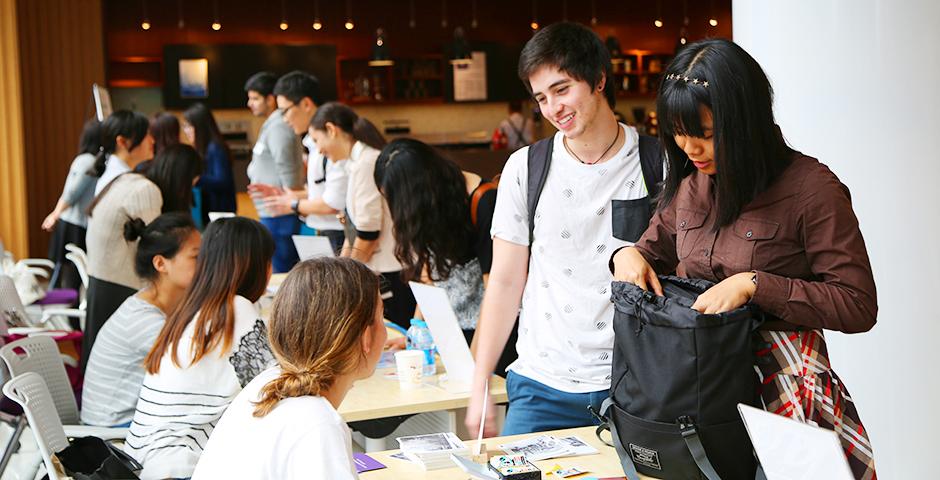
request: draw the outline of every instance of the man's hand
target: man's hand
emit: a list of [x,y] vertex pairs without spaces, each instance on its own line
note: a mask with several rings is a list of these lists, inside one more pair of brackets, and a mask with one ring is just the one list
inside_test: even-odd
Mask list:
[[635,247],[628,247],[622,249],[615,254],[613,258],[614,268],[614,280],[628,282],[638,286],[645,291],[652,289],[655,294],[659,296],[663,295],[662,288],[656,273],[645,259]]

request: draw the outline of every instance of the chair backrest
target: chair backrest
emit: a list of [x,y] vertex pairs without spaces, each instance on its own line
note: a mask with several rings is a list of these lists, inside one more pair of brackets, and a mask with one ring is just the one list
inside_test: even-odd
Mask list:
[[[11,312],[15,313],[23,323],[28,325],[32,323],[17,291],[13,279],[7,275],[0,274],[0,317],[7,315]],[[6,328],[5,321],[0,327],[5,334]]]
[[82,263],[82,267],[87,271],[87,265],[88,261],[86,252],[80,247],[72,243],[69,243],[64,246],[67,252],[76,254],[79,258]]
[[3,346],[0,350],[0,356],[9,369],[12,378],[28,372],[35,372],[42,377],[54,401],[54,404],[62,423],[68,425],[80,425],[80,418],[75,397],[58,348],[54,339],[44,334],[20,339]]
[[28,372],[21,375],[16,376],[4,385],[2,389],[4,394],[22,407],[34,434],[50,480],[60,480],[52,461],[52,454],[62,451],[69,445],[62,423],[57,414],[55,404],[43,379],[38,373]]
[[87,272],[86,263],[83,256],[75,252],[70,252],[65,255],[65,258],[71,261],[76,268],[82,283],[82,287],[79,291],[80,302],[78,308],[80,310],[85,311],[87,306],[87,301],[86,297],[89,281],[89,277]]

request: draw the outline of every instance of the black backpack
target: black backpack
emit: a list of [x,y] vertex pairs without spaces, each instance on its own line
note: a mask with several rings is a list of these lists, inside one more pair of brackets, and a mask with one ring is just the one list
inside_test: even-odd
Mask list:
[[616,309],[613,324],[615,334],[610,395],[601,408],[602,423],[597,433],[609,428],[627,478],[637,480],[637,473],[665,479],[761,479],[748,435],[737,409],[739,403],[760,407],[758,378],[754,369],[755,333],[764,316],[755,306],[747,305],[723,314],[702,314],[690,308],[698,296],[712,286],[712,282],[660,275],[664,296],[659,297],[630,283],[613,282],[611,297]]
[[[615,226],[615,233],[619,229],[623,239],[635,243],[645,230],[656,206],[656,202],[663,178],[663,164],[660,143],[655,137],[639,135],[639,153],[644,182],[649,193],[648,197],[632,200],[614,200],[621,208],[615,208],[613,221]],[[554,135],[536,142],[528,147],[528,189],[527,196],[529,236],[530,246],[534,238],[534,224],[536,208],[547,177],[551,162]]]

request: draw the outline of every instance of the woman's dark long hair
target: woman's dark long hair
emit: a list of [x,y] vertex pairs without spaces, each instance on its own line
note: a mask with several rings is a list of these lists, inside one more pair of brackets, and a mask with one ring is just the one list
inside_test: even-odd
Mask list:
[[326,123],[331,123],[344,132],[352,136],[355,141],[359,141],[380,151],[386,144],[386,140],[375,126],[368,120],[360,116],[348,106],[337,102],[328,102],[318,108],[309,125],[317,130],[326,131]]
[[176,144],[164,148],[154,159],[144,175],[159,187],[163,200],[162,212],[187,212],[193,206],[193,197],[192,190],[194,181],[203,171],[203,160],[193,147],[183,144]]
[[194,104],[186,110],[183,114],[184,119],[193,126],[194,132],[194,146],[201,156],[205,159],[210,144],[214,142],[217,146],[223,150],[227,158],[231,158],[227,145],[215,119],[210,109],[204,104],[200,102]]
[[395,255],[402,265],[402,275],[405,280],[419,279],[426,266],[433,280],[446,280],[453,268],[465,261],[474,228],[470,218],[470,208],[465,177],[458,166],[424,143],[411,139],[399,139],[391,142],[381,152],[375,165],[374,178],[377,186],[386,198],[394,225]]
[[[736,219],[744,207],[769,186],[789,164],[795,151],[787,146],[774,120],[772,87],[761,67],[745,50],[731,41],[720,39],[708,39],[691,44],[680,51],[664,72],[658,95],[657,106],[661,127],[660,137],[669,165],[660,206],[664,207],[672,201],[683,179],[695,171],[685,152],[675,143],[674,135],[705,138],[701,120],[702,107],[712,111],[714,158],[717,172],[714,176],[717,213],[714,229],[728,225]],[[669,79],[670,74],[680,78]]]
[[168,147],[180,143],[180,125],[176,116],[167,112],[158,112],[152,117],[150,127],[151,134],[154,138],[154,154],[155,156]]
[[101,127],[100,143],[95,162],[87,173],[98,178],[104,173],[107,160],[117,149],[117,137],[121,136],[129,140],[131,144],[128,150],[132,150],[142,143],[149,131],[149,122],[145,115],[127,110],[119,110],[114,112],[102,122]]
[[[152,160],[148,162],[145,169],[141,172],[135,172],[143,175],[157,186],[161,193],[163,204],[161,213],[180,211],[188,211],[193,204],[192,188],[194,181],[203,171],[202,159],[191,146],[183,144],[177,144],[164,149]],[[99,202],[106,197],[115,182],[111,181],[93,200],[88,209],[88,216],[92,215]],[[113,199],[114,202],[119,202],[123,199]]]
[[[191,363],[195,363],[218,347],[223,351],[230,349],[233,341],[235,320],[234,296],[241,296],[255,303],[264,292],[267,285],[268,273],[274,250],[274,242],[268,230],[258,222],[244,217],[221,218],[212,222],[204,232],[193,280],[179,304],[169,316],[144,362],[147,372],[153,374],[159,371],[162,357],[168,352],[174,365],[180,366],[179,353],[186,355]],[[179,352],[179,343],[188,324],[196,322],[192,331],[191,351]]]
[[77,155],[88,154],[97,155],[99,152],[101,144],[101,128],[102,124],[95,117],[86,121],[83,126],[82,132],[80,136]]

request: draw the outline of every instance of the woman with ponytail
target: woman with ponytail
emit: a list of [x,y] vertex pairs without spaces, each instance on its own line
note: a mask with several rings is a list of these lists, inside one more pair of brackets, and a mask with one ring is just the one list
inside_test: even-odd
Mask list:
[[139,113],[127,110],[118,110],[113,113],[102,122],[101,129],[101,142],[95,161],[88,174],[98,179],[94,192],[96,197],[110,182],[123,173],[134,171],[138,165],[154,157],[154,139],[149,132],[150,123],[146,116]]
[[246,478],[265,480],[310,478],[340,480],[357,478],[352,456],[350,431],[336,410],[355,381],[371,376],[378,362],[387,336],[382,317],[382,301],[379,294],[379,277],[361,263],[345,258],[319,258],[300,263],[290,273],[278,291],[269,322],[271,348],[279,364],[260,374],[237,396],[219,422],[197,466],[193,479]]
[[71,165],[60,197],[53,211],[49,213],[42,223],[42,229],[53,234],[49,250],[49,259],[56,262],[55,274],[50,283],[51,288],[57,287],[78,289],[81,285],[79,274],[72,264],[64,258],[66,254],[65,245],[71,243],[85,250],[85,240],[88,219],[86,211],[94,196],[95,185],[98,179],[86,173],[92,166],[99,151],[101,136],[101,123],[94,119],[85,122],[80,138],[78,152]]
[[83,336],[82,365],[86,365],[98,332],[108,319],[126,299],[145,286],[145,281],[129,266],[134,264],[138,243],[124,236],[126,222],[130,219],[139,219],[147,225],[163,213],[178,211],[188,212],[192,202],[192,187],[201,172],[201,160],[193,148],[185,145],[175,145],[165,149],[152,161],[145,174],[125,173],[115,178],[92,202],[89,208],[89,219],[86,239],[88,260],[89,287],[86,294],[87,302],[86,324]]
[[173,212],[162,215],[148,225],[139,218],[128,220],[124,226],[124,238],[129,242],[138,241],[134,270],[147,286],[125,300],[99,332],[86,369],[82,394],[81,420],[83,424],[101,426],[127,426],[132,419],[144,374],[143,360],[150,350],[168,315],[179,302],[192,280],[201,237],[190,216],[182,212]]
[[[140,479],[187,478],[191,476],[202,451],[214,427],[233,398],[258,374],[275,363],[267,342],[267,327],[254,305],[265,291],[270,275],[274,243],[268,230],[256,221],[242,217],[215,220],[205,230],[192,283],[164,324],[144,362],[145,374],[131,426],[125,441],[125,451],[143,465]],[[240,475],[232,478],[251,478]]]
[[310,134],[321,153],[330,159],[347,159],[348,185],[344,220],[347,233],[341,256],[349,257],[364,263],[383,277],[384,317],[407,329],[415,311],[416,303],[410,289],[401,277],[402,267],[395,255],[396,245],[393,233],[393,224],[388,204],[378,190],[374,177],[376,162],[381,149],[386,145],[385,140],[372,123],[356,114],[350,107],[336,102],[328,102],[318,108],[310,124]]

